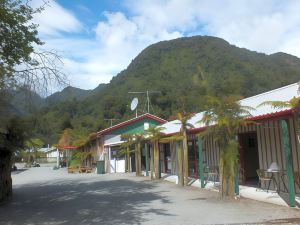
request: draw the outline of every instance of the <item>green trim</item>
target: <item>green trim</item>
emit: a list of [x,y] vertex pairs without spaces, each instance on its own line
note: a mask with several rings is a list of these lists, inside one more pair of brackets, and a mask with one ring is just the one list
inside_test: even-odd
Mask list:
[[161,124],[161,123],[150,118],[145,118],[140,120],[139,120],[130,124],[128,124],[119,128],[113,130],[106,133],[104,134],[107,135],[114,135],[131,134],[140,134],[145,132],[144,127],[144,123],[149,123],[149,127],[155,126]]
[[292,158],[290,144],[288,128],[288,125],[286,121],[285,120],[281,120],[281,124],[282,136],[284,151],[284,155],[286,163],[287,176],[288,180],[288,188],[290,205],[291,207],[295,207],[296,204],[295,199],[294,179],[293,175]]
[[203,156],[203,142],[201,138],[198,138],[198,150],[199,158],[198,163],[199,177],[201,184],[201,188],[204,188],[205,186],[204,177],[204,173]]
[[160,154],[160,147],[158,143],[158,162],[159,172],[159,176],[157,177],[161,178],[161,167]]
[[241,194],[239,192],[239,169],[237,166],[237,170],[235,178],[235,194],[237,195]]

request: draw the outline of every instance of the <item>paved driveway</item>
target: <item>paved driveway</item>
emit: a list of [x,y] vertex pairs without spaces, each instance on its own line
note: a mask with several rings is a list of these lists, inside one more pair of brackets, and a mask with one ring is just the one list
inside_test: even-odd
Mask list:
[[12,202],[0,206],[0,224],[10,225],[17,224],[35,224],[39,225],[48,224],[168,224],[246,224],[300,224],[300,210],[244,199],[236,200],[221,200],[216,192],[202,190],[191,187],[182,188],[172,183],[161,181],[151,181],[146,178],[136,177],[132,174],[108,174],[104,175],[88,174],[67,174],[65,169],[56,170],[41,167],[32,169],[13,175],[14,187],[14,198]]

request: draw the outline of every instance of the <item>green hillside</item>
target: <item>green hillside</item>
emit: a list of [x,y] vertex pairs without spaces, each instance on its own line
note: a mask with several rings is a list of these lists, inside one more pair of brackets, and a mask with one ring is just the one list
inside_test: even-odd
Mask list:
[[78,100],[83,100],[87,97],[92,95],[98,92],[105,87],[106,84],[99,84],[95,89],[91,90],[86,90],[70,86],[69,86],[65,88],[61,91],[53,94],[44,99],[44,103],[47,105],[58,104],[56,103],[64,102],[75,99]]
[[[129,110],[130,99],[137,96],[128,94],[129,91],[144,91],[148,90],[161,91],[161,94],[152,95],[152,102],[156,116],[167,118],[178,111],[184,110],[196,113],[202,109],[202,99],[203,93],[199,88],[196,81],[204,75],[212,88],[222,93],[222,87],[232,87],[233,92],[246,97],[286,85],[300,80],[300,59],[284,53],[278,53],[271,55],[263,54],[236,47],[219,38],[203,36],[192,37],[160,42],[148,47],[137,56],[126,69],[113,78],[111,82],[83,99],[74,99],[54,104],[43,109],[38,117],[40,123],[36,130],[48,143],[56,142],[58,135],[64,128],[69,127],[84,135],[108,126],[103,118],[116,118],[122,120],[130,118],[135,114]],[[138,96],[140,100],[139,108],[139,114],[143,113],[145,101],[145,96]]]
[[84,90],[77,88],[69,86],[65,88],[62,91],[58,92],[55,93],[46,98],[45,100],[47,104],[55,104],[55,103],[67,101],[74,98],[81,100],[90,95],[92,91],[90,90]]
[[8,104],[5,107],[2,105],[11,115],[17,115],[22,117],[27,116],[35,112],[45,106],[45,103],[44,99],[34,92],[25,87],[18,87],[18,88],[7,90],[5,90],[5,93],[1,93],[1,95],[6,95],[1,97],[6,100]]

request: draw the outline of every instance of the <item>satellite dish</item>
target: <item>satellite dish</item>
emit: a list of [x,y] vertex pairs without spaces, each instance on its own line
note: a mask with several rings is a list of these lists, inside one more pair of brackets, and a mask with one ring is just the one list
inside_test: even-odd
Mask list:
[[131,107],[130,107],[132,111],[135,110],[138,104],[138,98],[134,98],[131,103]]

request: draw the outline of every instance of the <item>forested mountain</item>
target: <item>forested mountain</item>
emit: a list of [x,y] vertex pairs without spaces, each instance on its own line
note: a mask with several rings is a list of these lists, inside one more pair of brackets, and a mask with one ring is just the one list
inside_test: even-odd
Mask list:
[[51,105],[76,99],[77,100],[81,101],[85,99],[87,97],[93,95],[98,92],[106,86],[106,84],[102,83],[101,83],[94,89],[90,90],[86,90],[70,86],[66,87],[61,91],[60,92],[56,92],[52,94],[44,99],[44,104],[47,106],[51,106]]
[[39,95],[25,87],[20,87],[16,89],[9,90],[5,93],[10,102],[10,110],[11,112],[20,116],[27,115],[33,113],[42,108],[54,105],[58,103],[75,100],[74,99],[82,101],[87,97],[92,95],[98,92],[103,88],[104,88],[106,84],[99,84],[95,89],[91,90],[86,90],[70,86],[66,87],[62,91],[54,93],[45,98],[40,97]]
[[57,92],[49,96],[45,99],[46,104],[55,104],[61,102],[63,102],[74,99],[74,98],[78,100],[82,100],[88,96],[92,94],[92,90],[85,90],[70,86],[69,86],[60,91],[61,92]]
[[6,90],[0,95],[5,95],[6,102],[5,106],[10,114],[12,114],[17,115],[22,117],[27,116],[35,112],[45,106],[45,102],[44,99],[34,92],[25,87],[18,87],[18,88],[7,90]]
[[[103,118],[116,118],[122,120],[133,117],[134,113],[129,110],[130,100],[134,97],[139,97],[140,101],[138,109],[141,115],[145,102],[145,95],[136,96],[128,93],[130,91],[144,91],[149,90],[162,92],[161,94],[151,95],[151,101],[156,115],[166,118],[182,110],[197,112],[201,110],[203,101],[202,97],[204,93],[197,85],[197,81],[203,77],[209,82],[211,87],[221,93],[223,87],[230,88],[237,94],[246,97],[286,85],[300,80],[300,59],[284,53],[278,53],[270,55],[259,53],[236,47],[219,38],[204,36],[194,36],[196,37],[180,38],[175,40],[159,42],[148,47],[137,56],[126,69],[113,78],[110,83],[81,99],[64,98],[68,101],[55,101],[58,103],[49,105],[41,110],[38,117],[39,122],[35,132],[43,137],[46,142],[53,143],[57,141],[58,135],[65,128],[72,128],[82,135],[87,135],[91,132],[104,128],[109,125]],[[70,88],[74,96],[77,89]]]

